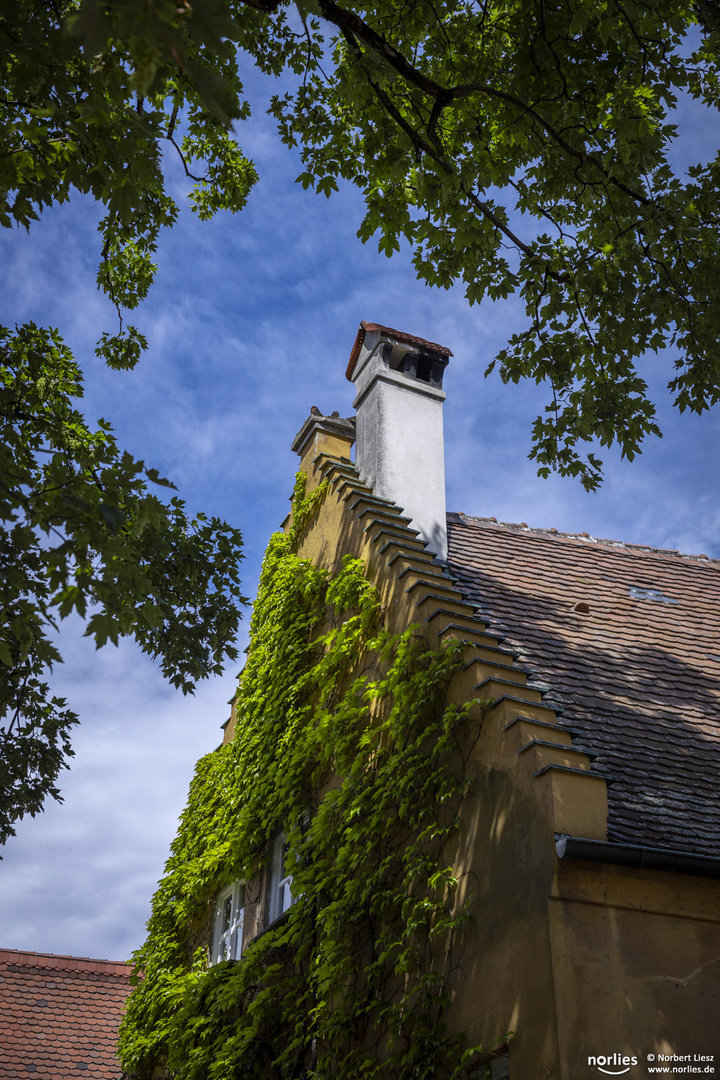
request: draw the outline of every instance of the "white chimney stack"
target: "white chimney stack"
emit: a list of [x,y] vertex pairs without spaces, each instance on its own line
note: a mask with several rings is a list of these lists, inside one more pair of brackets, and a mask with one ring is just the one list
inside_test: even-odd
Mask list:
[[361,322],[346,374],[358,391],[353,405],[357,411],[356,463],[361,479],[372,487],[376,495],[393,501],[403,509],[411,524],[439,560],[446,562],[447,547],[443,423],[443,403],[446,396],[442,388],[444,370],[452,353],[446,348],[408,334],[367,322]]

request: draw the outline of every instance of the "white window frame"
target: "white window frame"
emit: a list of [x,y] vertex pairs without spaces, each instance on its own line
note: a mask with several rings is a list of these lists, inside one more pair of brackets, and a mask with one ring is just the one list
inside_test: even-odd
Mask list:
[[285,913],[294,902],[294,898],[291,891],[292,881],[292,874],[288,873],[287,860],[288,850],[285,832],[281,832],[274,837],[272,844],[272,851],[269,869],[268,900],[268,924],[272,924]]
[[212,946],[211,963],[216,964],[223,961],[239,959],[242,951],[245,901],[245,883],[237,880],[220,893],[217,899]]

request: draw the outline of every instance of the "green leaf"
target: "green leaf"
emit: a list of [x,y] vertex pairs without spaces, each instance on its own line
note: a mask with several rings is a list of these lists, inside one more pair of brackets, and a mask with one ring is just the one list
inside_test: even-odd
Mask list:
[[147,350],[147,339],[134,327],[130,326],[114,336],[104,332],[95,350],[95,355],[104,360],[113,370],[129,370],[135,367],[143,351]]

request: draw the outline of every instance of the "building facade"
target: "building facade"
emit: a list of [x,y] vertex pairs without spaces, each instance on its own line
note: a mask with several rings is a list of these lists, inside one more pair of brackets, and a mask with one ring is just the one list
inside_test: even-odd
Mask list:
[[[301,478],[269,587],[259,602],[247,666],[217,760],[202,765],[165,883],[156,900],[149,944],[138,958],[146,976],[125,1032],[125,1059],[130,1075],[204,1077],[223,1061],[223,1077],[449,1076],[573,1080],[600,1075],[711,1074],[720,1069],[720,565],[709,559],[446,512],[442,434],[443,374],[451,354],[445,347],[374,324],[362,323],[347,368],[357,390],[354,419],[312,412],[295,440]],[[312,592],[315,615],[297,615]],[[202,833],[218,841],[210,856]]]

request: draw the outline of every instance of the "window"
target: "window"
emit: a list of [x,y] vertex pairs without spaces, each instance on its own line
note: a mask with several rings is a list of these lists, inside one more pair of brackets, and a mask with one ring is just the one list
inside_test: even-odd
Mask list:
[[288,868],[288,847],[284,832],[277,835],[273,842],[268,891],[268,922],[272,923],[282,915],[293,904],[293,897],[291,892],[292,876]]
[[646,587],[630,586],[629,591],[630,597],[637,600],[646,599],[674,605],[678,604],[679,600],[666,596],[661,590]]
[[219,896],[216,911],[212,953],[212,964],[226,960],[234,960],[240,957],[242,949],[243,926],[245,897],[245,883],[237,882],[223,891]]

